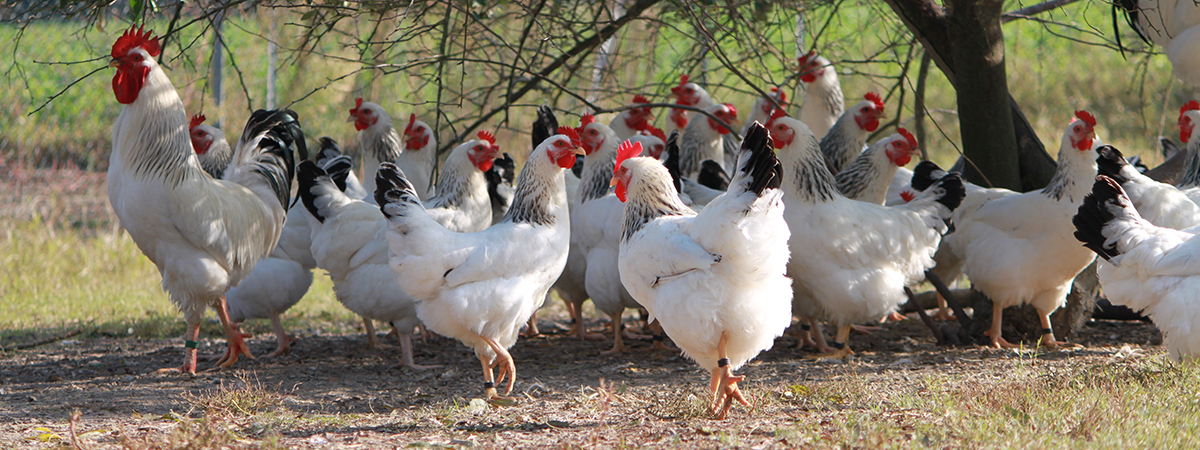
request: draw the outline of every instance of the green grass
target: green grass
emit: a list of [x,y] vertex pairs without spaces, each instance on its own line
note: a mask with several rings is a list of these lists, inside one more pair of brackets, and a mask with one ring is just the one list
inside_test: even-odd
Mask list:
[[[39,222],[0,221],[6,232],[0,235],[0,271],[3,275],[0,291],[0,344],[5,346],[26,341],[35,336],[82,327],[87,331],[119,336],[129,335],[150,338],[180,336],[185,329],[182,317],[161,288],[158,271],[124,232],[116,235],[100,232],[86,236]],[[285,325],[290,329],[346,332],[360,323],[355,315],[340,305],[333,296],[331,282],[320,270],[314,273],[313,287],[302,301],[283,316]],[[245,330],[257,333],[270,333],[270,326],[265,320],[247,324]],[[221,336],[219,325],[207,320],[202,329],[208,336]]]

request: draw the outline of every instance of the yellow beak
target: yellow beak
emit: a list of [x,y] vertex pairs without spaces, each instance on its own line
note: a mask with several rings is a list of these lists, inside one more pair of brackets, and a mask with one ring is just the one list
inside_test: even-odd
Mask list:
[[116,59],[112,59],[108,65],[108,67],[115,68],[120,66],[121,62]]
[[572,148],[571,152],[577,155],[586,156],[586,152],[581,148],[577,147],[573,149]]
[[613,176],[610,180],[610,187],[614,186],[618,184],[618,178],[615,176]]

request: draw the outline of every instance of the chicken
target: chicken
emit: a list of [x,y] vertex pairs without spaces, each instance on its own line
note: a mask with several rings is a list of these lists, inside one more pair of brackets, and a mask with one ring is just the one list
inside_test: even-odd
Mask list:
[[791,280],[785,275],[789,252],[787,245],[789,230],[784,218],[783,194],[779,188],[783,168],[775,157],[768,131],[758,124],[748,130],[738,168],[729,191],[696,213],[681,203],[672,186],[669,173],[656,159],[639,156],[641,144],[629,143],[621,147],[612,179],[618,196],[625,204],[619,259],[621,282],[689,357],[711,373],[712,410],[723,420],[734,400],[749,405],[736,384],[746,378],[732,373],[759,353],[770,348],[790,322]]
[[[623,111],[615,116],[608,126],[615,132],[619,139],[623,141],[628,139],[650,126],[650,122],[654,119],[651,107],[639,107]],[[631,104],[643,104],[650,103],[647,98],[642,95],[635,95]]]
[[[689,76],[685,74],[680,76],[680,82],[678,86],[671,88],[672,95],[676,97],[676,104],[706,109],[717,104],[708,92],[697,84],[689,81]],[[671,132],[678,130],[682,132],[689,122],[689,114],[687,110],[672,108],[668,114],[668,120],[663,130],[668,136]]]
[[[770,98],[764,97],[760,97],[755,103],[751,109],[746,119],[741,132],[743,136],[747,133],[750,127],[756,122],[760,124],[769,124],[773,118],[787,115],[784,109],[788,105],[786,93],[778,87],[772,87],[771,90],[774,101],[773,103]],[[734,165],[727,165],[732,168]]]
[[[1200,6],[1191,0],[1123,0],[1114,3],[1114,8],[1121,7],[1126,13],[1131,27],[1144,39],[1163,48],[1177,78],[1194,88],[1200,88],[1200,48]],[[1114,27],[1117,22],[1114,16]]]
[[155,264],[162,276],[162,285],[186,319],[184,365],[174,370],[195,373],[200,321],[207,307],[216,308],[229,344],[218,365],[230,368],[242,354],[254,358],[228,315],[225,293],[240,283],[274,248],[283,229],[294,170],[294,151],[299,150],[304,158],[304,137],[294,111],[254,111],[244,130],[223,179],[214,179],[202,169],[191,143],[183,104],[163,69],[154,60],[162,51],[152,32],[131,28],[113,43],[110,66],[117,69],[112,85],[116,100],[124,106],[112,130],[113,145],[107,179],[109,199],[117,218],[143,253]]
[[[693,178],[697,175],[702,161],[711,159],[722,165],[724,170],[724,135],[728,134],[729,130],[710,118],[705,117],[704,120],[692,120],[682,132],[680,140],[680,148],[681,152],[680,167],[684,177]],[[732,104],[719,104],[706,108],[705,111],[731,125],[737,121],[737,111]]]
[[827,169],[816,138],[801,121],[785,117],[777,120],[770,129],[784,167],[794,168],[785,172],[782,185],[786,208],[784,214],[791,231],[789,244],[793,255],[787,269],[793,277],[793,313],[800,317],[801,325],[819,317],[839,327],[833,347],[838,350],[824,356],[840,358],[852,353],[847,343],[851,324],[880,319],[908,300],[903,288],[922,279],[925,270],[933,266],[932,256],[943,235],[948,232],[952,211],[959,206],[965,194],[961,179],[952,174],[939,181],[905,205],[893,207],[851,200],[838,193],[833,175]]
[[1098,264],[1097,274],[1109,301],[1115,305],[1123,305],[1147,315],[1163,333],[1169,357],[1181,361],[1195,361],[1200,355],[1200,333],[1196,333],[1197,313],[1196,294],[1200,289],[1200,269],[1197,265],[1196,253],[1200,250],[1200,241],[1195,230],[1179,230],[1156,226],[1141,217],[1118,183],[1106,176],[1098,176],[1091,192],[1085,197],[1072,221],[1076,229],[1074,237],[1105,260]]
[[883,100],[876,93],[872,92],[865,95],[864,100],[846,110],[820,142],[820,149],[826,161],[828,170],[834,174],[839,173],[865,149],[869,134],[878,128],[880,118],[885,116],[885,106]]
[[1029,303],[1037,309],[1041,322],[1041,345],[1058,348],[1048,316],[1065,302],[1075,276],[1093,262],[1095,255],[1078,245],[1071,236],[1073,229],[1069,220],[1089,190],[1088,181],[1096,177],[1097,167],[1093,150],[1095,118],[1085,111],[1076,111],[1076,118],[1066,127],[1061,142],[1056,173],[1048,185],[1040,191],[994,195],[988,201],[964,205],[961,217],[955,216],[957,231],[948,238],[951,250],[963,262],[964,273],[971,281],[974,287],[993,301],[992,324],[989,333],[992,345],[998,347],[1014,347],[1001,337],[1002,314],[1005,307]]
[[880,140],[863,152],[835,177],[839,192],[847,198],[881,205],[885,204],[888,190],[898,169],[909,163],[914,153],[918,151],[917,142],[914,136],[904,128],[898,128],[897,133]]
[[312,254],[318,266],[327,271],[333,283],[337,300],[348,309],[364,318],[369,346],[378,346],[371,320],[379,320],[390,324],[397,330],[401,347],[401,365],[420,370],[433,367],[415,364],[411,336],[415,328],[420,324],[416,311],[417,301],[396,284],[394,275],[389,266],[384,217],[376,206],[346,196],[338,187],[348,172],[349,166],[337,166],[337,171],[328,173],[312,162],[304,161],[299,167],[299,193],[311,230]]
[[[484,371],[484,393],[490,399],[500,400],[495,384],[508,378],[505,396],[511,392],[516,375],[515,363],[506,349],[515,343],[519,330],[542,303],[548,290],[565,268],[569,243],[570,223],[563,170],[574,166],[575,154],[581,154],[579,139],[573,129],[560,128],[559,133],[537,146],[531,153],[519,176],[514,201],[503,221],[477,233],[454,233],[433,221],[400,170],[386,163],[378,170],[376,199],[387,221],[387,238],[390,251],[390,264],[401,286],[419,301],[417,315],[430,331],[457,339],[475,350]],[[492,367],[500,370],[494,379]]]
[[1108,144],[1096,149],[1099,155],[1097,159],[1098,173],[1107,177],[1122,186],[1123,193],[1137,210],[1140,217],[1157,226],[1179,230],[1188,228],[1200,224],[1200,206],[1189,199],[1186,193],[1172,185],[1158,182],[1138,172],[1135,167],[1127,162],[1120,151]]
[[[394,275],[389,267],[383,217],[377,208],[363,201],[355,201],[340,194],[339,176],[330,179],[336,185],[332,190],[324,183],[319,183],[321,171],[312,171],[311,177],[301,177],[301,197],[310,213],[312,232],[312,252],[318,266],[329,272],[338,300],[349,309],[363,317],[369,346],[378,346],[372,321],[377,320],[392,324],[398,330],[403,352],[403,365],[412,366],[411,333],[417,323],[412,298],[396,287],[393,281]],[[466,142],[455,148],[447,158],[436,190],[437,194],[424,204],[430,217],[443,227],[458,232],[473,232],[487,228],[491,223],[491,206],[483,171],[490,168],[499,151],[491,132],[481,130],[477,135],[479,139]]]
[[[323,137],[319,139],[320,148],[314,161],[317,165],[327,172],[340,172],[340,168],[334,167],[334,165],[342,165],[349,164],[352,168],[352,162],[348,156],[342,158],[344,155],[336,141],[328,137]],[[353,170],[348,170],[344,181],[345,187],[339,186],[348,197],[357,200],[363,200],[367,198],[368,194]],[[306,224],[308,220],[303,220]]]
[[823,138],[843,114],[844,110],[844,99],[836,71],[829,60],[812,51],[798,59],[800,76],[802,83],[796,87],[805,86],[803,102],[798,112],[798,118],[809,127],[819,141]]
[[1177,123],[1180,139],[1184,144],[1184,158],[1177,185],[1194,202],[1200,204],[1200,102],[1194,100],[1187,102],[1182,108]]
[[620,229],[624,207],[613,191],[610,181],[617,156],[617,148],[622,142],[611,128],[595,121],[591,115],[584,115],[578,131],[585,154],[583,173],[577,196],[577,203],[571,211],[571,242],[583,254],[586,261],[584,283],[586,291],[596,308],[610,317],[614,343],[613,348],[600,354],[619,354],[625,351],[622,315],[626,308],[638,308],[639,305],[622,285],[617,265],[618,254],[620,247]]
[[492,210],[492,218],[491,223],[498,223],[506,213],[512,202],[512,197],[515,192],[514,180],[516,175],[515,168],[515,162],[509,153],[503,153],[501,157],[496,159],[490,169],[483,173],[487,182],[487,188]]
[[[416,119],[415,114],[411,114],[404,132],[403,148],[400,138],[388,114],[380,105],[357,98],[355,108],[351,109],[348,121],[353,122],[355,129],[360,131],[360,151],[364,159],[363,165],[364,169],[363,186],[369,194],[375,191],[374,172],[382,162],[389,162],[395,164],[404,170],[414,184],[422,201],[427,200],[433,196],[433,188],[431,183],[437,145],[431,128],[425,123]],[[367,202],[374,202],[374,196],[368,195]]]
[[202,123],[207,119],[203,114],[194,115],[189,124],[189,134],[193,149],[197,155],[203,169],[212,177],[218,179],[222,178],[223,174],[232,158],[233,153],[227,141],[224,133],[219,129]]

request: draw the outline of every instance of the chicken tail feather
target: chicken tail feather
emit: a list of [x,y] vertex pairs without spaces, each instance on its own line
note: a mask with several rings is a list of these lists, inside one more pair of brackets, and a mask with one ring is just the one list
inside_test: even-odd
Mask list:
[[729,176],[725,173],[720,164],[712,160],[704,160],[698,173],[696,179],[697,183],[712,189],[723,191],[728,190],[728,186],[730,182]]
[[1119,184],[1123,184],[1129,181],[1129,178],[1121,174],[1123,168],[1129,165],[1128,161],[1124,158],[1122,153],[1117,149],[1110,145],[1105,145],[1096,149],[1099,156],[1097,159],[1098,171],[1099,174],[1111,178]]
[[680,134],[679,130],[673,130],[666,143],[665,153],[667,154],[667,159],[662,163],[671,176],[673,185],[678,193],[682,191],[682,182],[681,178],[682,174],[680,166],[680,149],[679,144]]
[[377,171],[376,180],[377,186],[374,194],[376,201],[385,217],[390,220],[394,217],[404,217],[406,207],[414,206],[424,209],[414,187],[406,178],[402,170],[390,163],[382,163]]
[[915,167],[911,183],[912,188],[917,191],[924,191],[936,181],[945,177],[948,173],[941,169],[937,164],[930,161],[922,161]]
[[[290,110],[256,110],[251,116],[244,130],[233,159],[234,164],[248,166],[251,172],[260,176],[275,195],[281,206],[286,209],[290,201],[291,184],[295,176],[295,151],[299,153],[302,159],[308,159],[304,135],[296,113]],[[244,184],[242,179],[230,179]],[[243,171],[233,170],[235,176]]]
[[776,189],[780,187],[782,180],[782,165],[776,157],[773,142],[766,128],[762,125],[756,122],[748,130],[741,146],[740,166],[736,175],[731,181],[729,185],[753,192],[759,197],[767,189]]
[[538,108],[537,117],[532,127],[532,148],[536,148],[543,142],[557,133],[558,123],[554,111],[550,106],[543,104]]
[[[333,203],[333,195],[344,195],[330,175],[323,169],[311,161],[305,159],[299,166],[297,178],[299,187],[298,191],[301,201],[313,217],[323,223],[329,215],[328,207]],[[346,171],[340,176],[344,179]]]
[[1125,217],[1136,217],[1136,213],[1120,185],[1114,179],[1101,175],[1096,178],[1092,192],[1085,197],[1072,221],[1076,229],[1074,236],[1088,248],[1107,260],[1109,260],[1121,254],[1115,244],[1108,244],[1103,232],[1104,227],[1112,221],[1118,218],[1118,214]]

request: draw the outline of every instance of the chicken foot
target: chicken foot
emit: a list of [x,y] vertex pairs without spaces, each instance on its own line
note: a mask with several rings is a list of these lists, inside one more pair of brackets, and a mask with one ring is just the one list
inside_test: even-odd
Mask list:
[[[480,355],[480,360],[483,367],[485,382],[485,396],[489,399],[498,399],[511,400],[510,398],[499,395],[495,387],[497,383],[503,382],[507,374],[508,381],[504,396],[510,394],[515,383],[516,373],[515,365],[511,356],[508,352],[493,339],[480,335],[480,339],[484,341],[493,351],[497,356],[489,361],[486,357]],[[492,368],[498,368],[498,376],[494,377]]]
[[619,312],[615,314],[610,314],[611,321],[610,326],[614,336],[614,345],[611,349],[600,353],[602,355],[619,355],[625,352],[626,348],[623,341],[623,335],[624,327],[621,317],[623,313]]
[[282,324],[278,313],[271,313],[270,318],[277,340],[277,349],[265,357],[271,358],[281,356],[290,353],[290,345],[299,340],[293,336],[287,334]]
[[198,339],[200,328],[200,324],[198,320],[195,324],[188,322],[184,337],[185,341],[185,357],[184,364],[179,367],[170,367],[157,370],[156,373],[185,373],[193,375],[196,373],[198,348]]
[[[993,302],[992,324],[988,332],[991,341],[991,345],[996,348],[1004,349],[1009,348],[1016,348],[1017,346],[1006,341],[1001,335],[1001,331],[1003,316],[1003,309],[1005,308],[997,303]],[[1051,340],[1053,339],[1051,334]],[[1048,315],[1047,322],[1048,324]]]
[[217,306],[217,313],[224,327],[228,344],[225,356],[218,360],[217,366],[223,368],[228,368],[237,362],[239,356],[244,354],[248,359],[257,359],[250,351],[243,338],[243,334],[239,330],[229,316],[226,299],[222,294]]
[[415,364],[414,359],[414,353],[412,341],[412,333],[397,333],[400,344],[401,352],[401,362],[398,366],[408,367],[419,371],[429,369],[434,369],[441,368],[444,366],[438,365],[429,365],[425,366]]
[[1057,341],[1053,333],[1050,316],[1054,311],[1044,311],[1038,310],[1040,322],[1042,329],[1040,345],[1045,347],[1054,349],[1078,347],[1080,345]]
[[584,322],[582,309],[582,305],[577,305],[570,301],[564,299],[564,303],[572,317],[572,323],[568,334],[574,336],[579,340],[605,340],[606,336],[602,333],[589,333]]
[[848,344],[848,339],[852,328],[851,325],[844,325],[839,327],[838,331],[833,344],[832,352],[815,355],[806,356],[806,359],[822,359],[826,358],[835,359],[842,359],[854,353],[850,348]]
[[367,347],[370,349],[381,349],[392,348],[392,346],[381,342],[376,335],[375,328],[373,324],[373,320],[363,316],[363,321],[367,339]]
[[737,383],[745,380],[745,376],[734,376],[730,367],[726,349],[728,338],[723,331],[717,347],[718,361],[718,367],[713,369],[710,381],[710,390],[714,396],[710,408],[712,413],[717,415],[718,420],[725,419],[733,401],[736,400],[746,406],[750,405],[738,388]]

